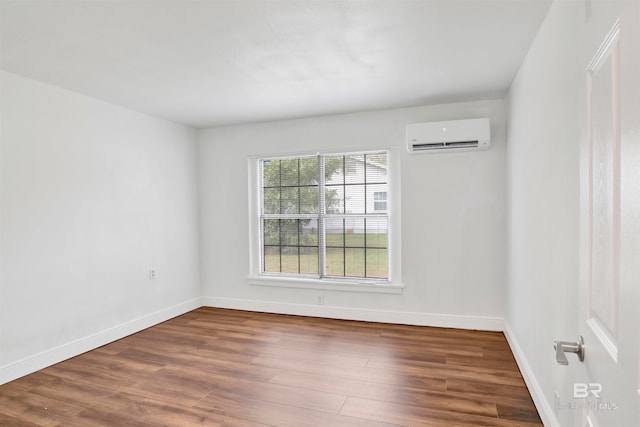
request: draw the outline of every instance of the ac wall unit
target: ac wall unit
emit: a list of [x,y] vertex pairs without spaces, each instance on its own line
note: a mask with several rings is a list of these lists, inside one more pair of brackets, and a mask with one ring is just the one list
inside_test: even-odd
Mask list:
[[454,152],[489,149],[490,143],[490,123],[488,118],[473,119],[409,124],[406,128],[406,142],[408,151],[412,154],[421,153]]

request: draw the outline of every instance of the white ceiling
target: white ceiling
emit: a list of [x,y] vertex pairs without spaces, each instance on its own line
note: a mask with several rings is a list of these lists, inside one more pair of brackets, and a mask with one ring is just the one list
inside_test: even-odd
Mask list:
[[160,117],[199,128],[218,125],[498,97],[504,95],[526,53],[550,5],[550,0],[159,0],[44,1],[1,0],[1,66],[6,70]]

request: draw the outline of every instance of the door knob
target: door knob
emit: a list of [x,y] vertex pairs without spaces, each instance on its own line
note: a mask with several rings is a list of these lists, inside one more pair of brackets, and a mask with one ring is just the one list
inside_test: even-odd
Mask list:
[[576,353],[581,363],[584,359],[585,353],[585,348],[584,341],[582,336],[578,336],[577,340],[576,342],[554,341],[554,348],[556,351],[556,363],[563,365],[568,365],[568,361],[565,353]]

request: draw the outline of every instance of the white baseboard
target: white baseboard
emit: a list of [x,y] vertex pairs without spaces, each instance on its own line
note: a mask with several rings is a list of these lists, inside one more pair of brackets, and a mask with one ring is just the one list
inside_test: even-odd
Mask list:
[[158,311],[97,333],[56,347],[12,363],[0,367],[0,385],[86,352],[122,338],[195,309],[202,306],[202,298],[198,297]]
[[203,306],[222,308],[272,313],[294,315],[374,322],[453,328],[492,331],[503,331],[503,318],[495,317],[438,314],[364,309],[326,306],[322,305],[309,305],[238,299],[214,297],[202,297]]
[[531,367],[528,362],[524,353],[508,323],[505,320],[504,327],[504,333],[510,347],[527,386],[532,396],[534,403],[545,427],[561,427],[552,406],[546,398],[542,389]]

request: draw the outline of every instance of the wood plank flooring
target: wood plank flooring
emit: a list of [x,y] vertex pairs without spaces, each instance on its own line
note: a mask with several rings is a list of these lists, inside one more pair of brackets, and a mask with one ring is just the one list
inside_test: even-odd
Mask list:
[[5,426],[314,426],[542,426],[541,422],[503,334],[499,333],[333,320],[206,308],[201,308],[110,344],[4,385],[0,386],[0,425]]

